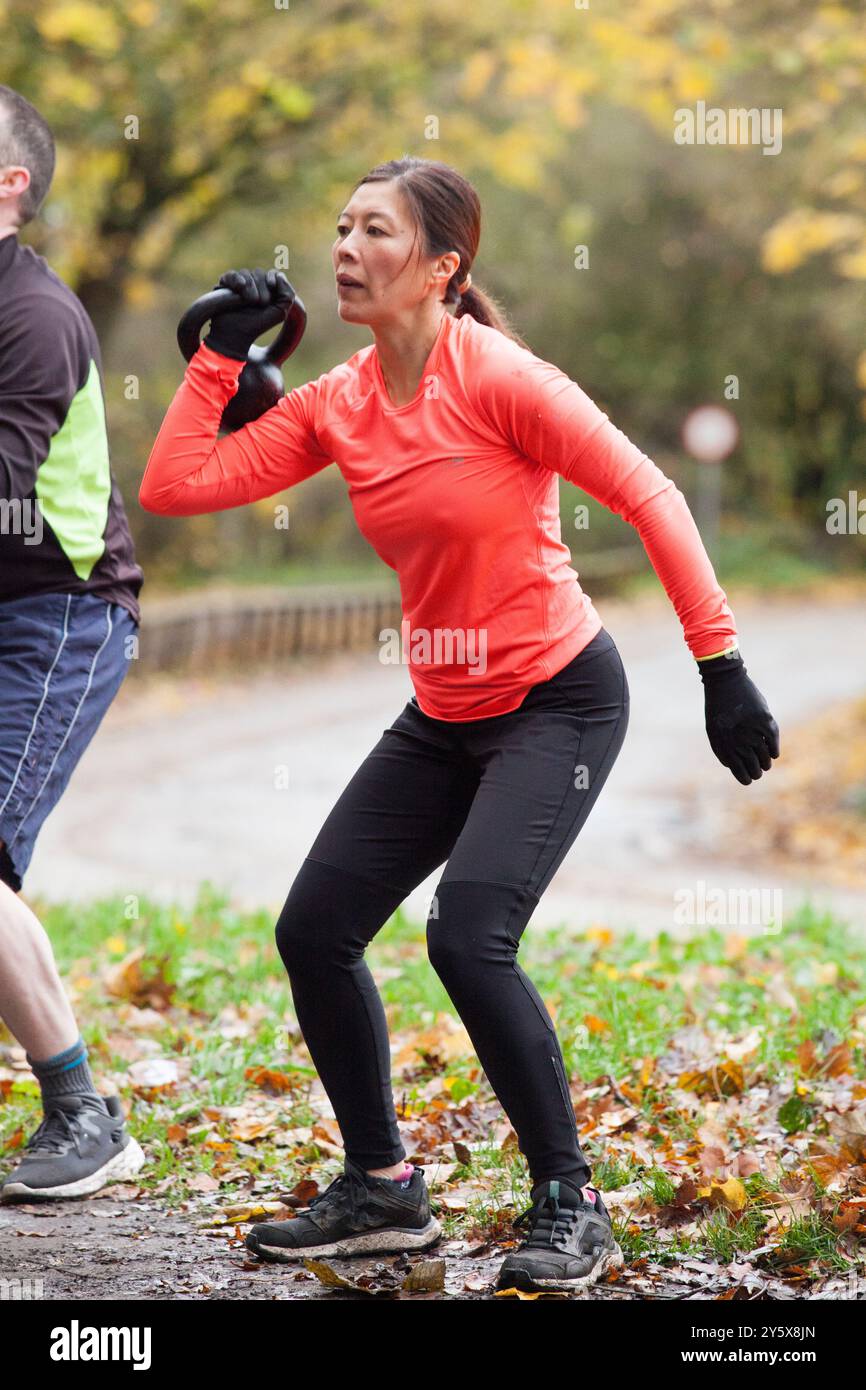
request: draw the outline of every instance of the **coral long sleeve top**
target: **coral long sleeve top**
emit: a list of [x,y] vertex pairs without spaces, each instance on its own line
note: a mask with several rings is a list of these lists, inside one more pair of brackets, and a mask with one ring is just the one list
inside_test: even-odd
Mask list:
[[261,417],[233,434],[217,439],[222,410],[235,391],[242,364],[202,345],[189,363],[152,448],[139,494],[145,509],[168,515],[190,515],[234,507],[277,494],[335,463],[346,483],[358,528],[399,580],[403,615],[399,645],[423,713],[440,720],[459,721],[493,717],[517,709],[531,686],[555,675],[599,632],[603,622],[579,581],[560,527],[559,476],[564,477],[634,525],[680,620],[687,645],[696,659],[730,647],[738,641],[734,619],[681,491],[566,374],[491,327],[445,312],[414,399],[396,407],[388,396],[374,344],[289,393]]

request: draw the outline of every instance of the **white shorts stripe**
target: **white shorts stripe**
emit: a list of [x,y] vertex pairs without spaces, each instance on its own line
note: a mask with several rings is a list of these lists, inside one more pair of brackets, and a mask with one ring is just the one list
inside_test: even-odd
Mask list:
[[19,763],[6,796],[0,808],[0,815],[4,811],[11,795],[15,788],[27,755],[31,741],[47,696],[52,675],[63,648],[67,639],[70,609],[72,596],[68,595],[64,618],[64,624],[62,637],[49,670],[44,681],[42,695],[33,718]]
[[57,760],[74,727],[91,687],[98,660],[110,637],[113,627],[111,606],[106,603],[107,629],[106,634],[94,656],[88,676],[86,687],[79,701],[72,719],[56,752],[43,782],[26,813],[21,819],[17,831],[9,845],[14,845],[27,819],[38,802],[50,778]]

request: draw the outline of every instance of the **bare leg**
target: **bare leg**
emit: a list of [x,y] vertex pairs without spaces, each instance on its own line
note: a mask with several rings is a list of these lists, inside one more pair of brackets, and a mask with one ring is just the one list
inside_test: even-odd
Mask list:
[[5,882],[0,881],[0,1016],[18,1042],[33,1057],[40,1059],[48,1058],[71,1047],[79,1038],[79,1029],[58,973],[49,939],[38,919]]
[[374,1170],[366,1170],[370,1175],[388,1178],[394,1178],[406,1168],[406,1159],[387,1168],[383,1168]]

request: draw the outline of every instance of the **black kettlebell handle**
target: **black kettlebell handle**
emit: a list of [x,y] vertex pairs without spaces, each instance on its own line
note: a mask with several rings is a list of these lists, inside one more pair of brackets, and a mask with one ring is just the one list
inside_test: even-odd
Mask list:
[[[200,336],[203,325],[217,314],[238,308],[254,307],[245,299],[226,287],[220,287],[196,299],[180,320],[177,330],[178,345],[186,361],[190,361],[200,345]],[[286,304],[273,306],[285,312],[285,319],[276,338],[266,347],[250,346],[248,361],[256,364],[269,363],[279,367],[295,350],[305,330],[307,314],[302,301],[296,294],[292,301]]]

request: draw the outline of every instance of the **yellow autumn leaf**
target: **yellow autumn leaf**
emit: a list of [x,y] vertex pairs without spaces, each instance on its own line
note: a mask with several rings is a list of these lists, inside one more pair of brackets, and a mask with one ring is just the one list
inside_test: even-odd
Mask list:
[[461,86],[461,94],[464,101],[469,102],[477,100],[486,89],[495,69],[495,58],[491,51],[482,49],[472,53],[465,66]]
[[593,973],[602,975],[611,980],[616,980],[620,978],[620,971],[614,966],[604,961],[598,960],[593,962],[592,969]]
[[698,1196],[709,1198],[714,1205],[721,1205],[732,1211],[738,1212],[744,1210],[748,1201],[748,1196],[744,1185],[739,1179],[731,1177],[723,1183],[713,1183],[709,1186],[698,1189]]
[[221,88],[211,94],[205,104],[202,117],[205,124],[215,121],[228,123],[246,114],[250,108],[255,96],[249,88],[233,85]]
[[46,40],[57,43],[72,42],[101,55],[113,54],[120,48],[121,33],[112,10],[108,6],[79,2],[36,8],[33,17],[40,32]]
[[837,83],[828,78],[822,78],[817,85],[817,96],[821,100],[832,104],[839,101],[843,95],[843,90]]
[[272,1117],[261,1119],[251,1118],[237,1120],[232,1127],[230,1136],[232,1140],[243,1142],[249,1142],[272,1132],[276,1126],[276,1119]]
[[699,99],[705,99],[711,94],[712,84],[706,72],[694,67],[686,67],[676,74],[674,86],[675,95],[678,101],[690,103]]
[[739,959],[747,952],[750,943],[748,937],[741,934],[731,932],[727,935],[725,943],[725,955],[727,960],[731,961]]
[[628,968],[627,973],[630,977],[641,978],[646,972],[654,967],[655,963],[649,960],[644,959],[633,963]]
[[828,196],[836,198],[846,198],[857,192],[863,186],[863,176],[860,171],[852,169],[842,169],[825,181],[823,189]]
[[582,125],[586,118],[586,112],[584,104],[578,94],[558,83],[554,90],[551,105],[552,112],[559,126],[565,129],[576,129]]
[[731,49],[731,40],[728,34],[722,31],[716,31],[711,34],[708,34],[699,41],[703,51],[713,58],[722,58],[727,57]]
[[743,1070],[739,1063],[730,1059],[724,1059],[715,1066],[688,1071],[681,1073],[677,1080],[677,1086],[684,1090],[692,1091],[696,1094],[714,1096],[718,1094],[728,1095],[742,1092],[744,1084]]
[[499,1298],[504,1298],[515,1297],[521,1301],[534,1301],[542,1297],[546,1298],[552,1295],[568,1297],[569,1295],[561,1291],[553,1290],[541,1292],[531,1292],[512,1287],[494,1291],[494,1297]]
[[136,310],[149,309],[157,302],[157,291],[153,280],[148,276],[131,275],[126,282],[124,288],[124,300],[129,307]]
[[836,261],[837,268],[848,278],[855,279],[866,279],[866,245],[853,252],[839,256]]
[[[590,926],[583,934],[585,940],[590,941],[596,941],[602,944],[609,944],[613,939],[613,933],[609,928],[602,926]],[[866,358],[866,352],[863,357]]]
[[159,14],[158,6],[151,0],[133,0],[133,3],[127,4],[124,10],[125,15],[132,23],[141,28],[148,28],[157,21]]
[[[45,74],[42,86],[43,99],[47,105],[55,106],[66,103],[86,111],[96,110],[103,95],[100,86],[83,74],[72,71],[68,68],[59,67]],[[59,163],[62,169],[63,153],[61,149]]]
[[256,60],[250,60],[241,67],[239,75],[242,81],[248,85],[260,91],[265,89],[270,81],[272,76],[270,69],[264,64]]
[[832,984],[836,982],[839,971],[839,964],[835,961],[813,962],[813,975],[816,983],[821,984]]
[[799,208],[780,220],[765,234],[762,245],[762,265],[770,273],[783,273],[794,268],[812,254],[843,247],[845,242],[862,235],[862,218],[853,214],[818,212],[813,209]]
[[542,170],[545,164],[548,143],[541,130],[513,127],[499,138],[490,152],[494,171],[506,186],[532,191],[538,188],[542,180]]

